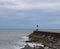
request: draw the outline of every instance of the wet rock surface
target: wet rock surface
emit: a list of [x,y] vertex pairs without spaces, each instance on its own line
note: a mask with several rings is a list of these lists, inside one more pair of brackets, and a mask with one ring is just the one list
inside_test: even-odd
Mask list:
[[60,49],[60,33],[54,32],[41,31],[35,31],[28,36],[29,37],[29,41],[40,43],[44,45],[46,45],[50,48],[55,49]]

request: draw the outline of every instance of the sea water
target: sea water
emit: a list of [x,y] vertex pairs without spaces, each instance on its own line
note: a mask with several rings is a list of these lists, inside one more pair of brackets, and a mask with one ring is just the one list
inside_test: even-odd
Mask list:
[[[0,29],[0,49],[20,49],[24,47],[26,45],[25,41],[29,38],[26,37],[34,31],[35,30],[27,29]],[[59,32],[60,32],[60,29],[56,29],[58,30],[55,29],[53,30],[41,30],[44,31],[51,31],[56,32],[54,31]]]
[[25,44],[26,46],[25,40],[27,40],[27,37],[26,36],[31,33],[32,33],[33,30],[27,29],[1,29],[0,32],[0,49],[20,49],[24,47]]

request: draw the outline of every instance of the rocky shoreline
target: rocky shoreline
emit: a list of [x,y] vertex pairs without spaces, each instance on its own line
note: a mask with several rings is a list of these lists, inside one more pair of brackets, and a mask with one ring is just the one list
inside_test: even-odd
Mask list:
[[52,32],[44,31],[35,31],[28,36],[29,37],[29,41],[32,41],[43,44],[44,45],[45,45],[50,48],[60,49],[60,33],[56,32]]
[[[32,32],[29,36],[28,34],[29,41],[27,41],[25,42],[32,43],[33,42],[42,44],[42,45],[46,46],[46,49],[56,49],[60,49],[60,33],[56,32],[51,32],[45,31],[41,31],[35,30],[37,31],[33,31],[33,34]],[[48,47],[49,48],[47,48],[47,47]],[[34,49],[34,48],[33,47],[33,49]],[[38,49],[39,49],[39,48],[38,47]],[[41,49],[41,48],[40,47],[40,49]],[[44,48],[43,47],[43,49],[44,49]]]

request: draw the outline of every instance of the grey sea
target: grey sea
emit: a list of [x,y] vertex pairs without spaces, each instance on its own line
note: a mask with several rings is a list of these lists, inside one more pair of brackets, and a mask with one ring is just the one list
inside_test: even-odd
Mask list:
[[0,31],[0,49],[22,49],[20,48],[24,47],[25,43],[26,45],[25,40],[27,39],[26,36],[31,33],[32,33],[33,30],[28,30],[30,29],[26,30],[28,29],[9,29],[11,30],[7,29],[9,30],[5,29],[6,30],[2,29]]
[[[25,40],[27,40],[27,37],[26,36],[33,32],[33,30],[27,29],[7,29],[9,30],[5,29],[6,30],[2,29],[0,31],[0,49],[20,49],[26,45]],[[53,30],[47,30],[49,31],[53,31],[60,32],[60,28],[59,30],[57,29],[58,30],[55,29]],[[46,31],[46,30],[45,29],[45,31]]]

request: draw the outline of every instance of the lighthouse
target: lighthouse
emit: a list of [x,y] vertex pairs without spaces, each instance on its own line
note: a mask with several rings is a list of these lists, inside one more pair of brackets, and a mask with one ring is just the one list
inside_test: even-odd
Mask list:
[[38,27],[40,26],[36,25],[36,29],[37,27],[36,31],[38,31]]

